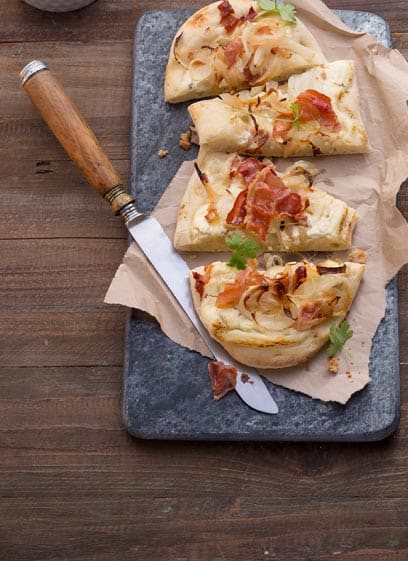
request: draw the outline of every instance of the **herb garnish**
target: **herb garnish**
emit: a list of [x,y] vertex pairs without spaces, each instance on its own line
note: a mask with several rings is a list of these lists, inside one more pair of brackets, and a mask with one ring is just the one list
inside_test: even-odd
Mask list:
[[329,358],[333,357],[336,353],[342,349],[347,340],[352,337],[353,333],[347,320],[345,320],[338,325],[338,326],[334,323],[331,324],[330,331],[330,343],[327,349],[327,353]]
[[246,238],[235,232],[225,240],[226,245],[233,251],[233,254],[227,265],[242,270],[246,269],[246,258],[254,258],[260,250],[260,246],[254,241],[252,239]]
[[292,103],[290,106],[291,109],[294,113],[294,118],[292,121],[293,124],[296,130],[299,130],[300,119],[301,117],[299,106],[297,103]]
[[258,7],[265,12],[275,13],[279,14],[282,20],[291,23],[296,23],[296,18],[295,16],[296,12],[296,8],[292,3],[284,4],[276,0],[258,0]]
[[301,115],[299,105],[296,103],[291,103],[290,108],[294,114],[294,115],[293,119],[291,119],[283,117],[276,117],[275,121],[281,121],[289,123],[293,125],[297,131],[299,130]]

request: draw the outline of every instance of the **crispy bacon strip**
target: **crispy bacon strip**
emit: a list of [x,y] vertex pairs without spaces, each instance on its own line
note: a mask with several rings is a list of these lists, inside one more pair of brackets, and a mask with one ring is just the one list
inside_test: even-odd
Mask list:
[[235,200],[234,204],[227,216],[226,221],[229,224],[236,226],[244,223],[245,218],[247,213],[247,206],[246,208],[248,190],[246,189],[239,193]]
[[204,267],[204,274],[196,273],[198,272],[193,272],[193,277],[195,281],[195,288],[196,290],[199,294],[201,299],[203,298],[205,285],[208,283],[211,277],[211,272],[213,265],[214,264],[209,264]]
[[208,370],[211,384],[211,388],[214,400],[218,401],[235,388],[237,381],[237,369],[231,365],[227,365],[219,361],[213,361],[208,364]]
[[320,323],[333,315],[333,311],[338,301],[338,297],[332,294],[328,294],[319,298],[309,300],[311,301],[306,302],[296,310],[297,316],[297,329],[300,330],[308,329],[312,326]]
[[303,209],[302,198],[298,193],[289,192],[284,194],[279,198],[275,202],[275,210],[279,215],[284,216],[292,217],[298,222],[303,222],[302,218],[306,218],[300,216]]
[[236,16],[233,8],[228,0],[223,0],[218,6],[218,10],[220,11],[221,19],[221,23],[225,29],[228,33],[232,32],[238,24],[242,24],[246,21],[252,21],[257,14],[256,10],[251,6],[248,11],[245,15],[238,18]]
[[268,169],[259,180],[257,179],[251,184],[248,191],[247,206],[246,229],[253,231],[265,242],[269,226],[271,220],[276,217],[289,217],[297,222],[307,222],[307,218],[301,213],[306,207],[306,203],[299,194],[291,192],[279,177],[275,175]]
[[218,6],[221,16],[221,23],[225,29],[228,33],[232,32],[235,28],[240,22],[240,18],[238,18],[234,15],[235,13],[233,8],[228,0],[223,0]]
[[271,219],[278,217],[284,219],[289,217],[293,221],[307,225],[307,218],[303,213],[309,204],[308,200],[303,198],[298,194],[290,191],[283,182],[276,174],[272,167],[253,158],[248,158],[239,164],[236,171],[241,174],[249,187],[238,194],[230,211],[227,216],[226,223],[236,226],[244,224],[247,229],[256,233],[265,242]]
[[248,266],[245,270],[239,272],[233,282],[227,283],[223,291],[217,296],[216,305],[220,308],[227,308],[236,305],[239,301],[242,295],[249,286],[260,284],[265,280],[264,276]]
[[295,116],[294,112],[289,113],[283,113],[278,115],[274,122],[273,127],[272,134],[273,138],[280,138],[285,140],[288,135],[292,130],[293,126],[293,120]]
[[248,11],[248,13],[240,18],[243,22],[247,21],[251,21],[256,17],[257,13],[255,9],[251,6]]
[[[249,185],[255,177],[258,172],[267,166],[267,164],[261,162],[255,158],[247,158],[241,162],[237,168],[237,172],[242,175],[246,184]],[[276,173],[272,169],[271,167],[271,172]]]
[[244,46],[242,40],[239,38],[235,38],[226,46],[223,52],[227,64],[227,68],[231,68],[235,63],[244,50]]
[[300,118],[300,122],[306,122],[314,120],[318,121],[322,126],[333,132],[338,132],[341,127],[336,115],[332,107],[331,100],[328,96],[316,90],[309,89],[299,94],[295,101],[299,108]]
[[[331,100],[328,96],[316,90],[308,89],[298,95],[294,102],[299,107],[299,123],[305,123],[311,121],[318,121],[321,126],[333,132],[337,132],[342,128],[332,107]],[[273,138],[287,140],[291,135],[292,130],[294,126],[295,115],[295,111],[288,111],[278,115],[274,121],[272,133]]]

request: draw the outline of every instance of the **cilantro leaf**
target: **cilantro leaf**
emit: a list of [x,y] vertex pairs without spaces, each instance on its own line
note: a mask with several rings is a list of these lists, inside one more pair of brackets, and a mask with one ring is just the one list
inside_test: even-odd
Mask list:
[[291,119],[283,117],[276,117],[275,121],[281,121],[289,123],[294,126],[295,130],[298,131],[299,129],[301,118],[301,114],[299,106],[297,103],[291,103],[290,107],[294,115],[293,119]]
[[238,254],[235,250],[230,260],[228,261],[227,265],[231,267],[234,267],[240,270],[244,270],[246,267],[246,259]]
[[334,323],[331,324],[330,331],[330,343],[327,349],[327,353],[329,358],[333,357],[336,353],[342,349],[347,340],[352,337],[353,333],[347,320],[345,320],[338,325],[338,326]]
[[246,268],[246,258],[254,258],[260,250],[259,245],[251,239],[246,238],[235,232],[225,240],[226,245],[233,251],[233,254],[227,265],[242,270]]
[[289,23],[296,23],[296,8],[293,4],[287,3],[289,4],[281,4],[279,8],[280,17],[285,21]]
[[277,0],[258,0],[258,7],[265,12],[276,13],[280,16],[282,20],[291,23],[296,23],[296,8],[292,3],[284,4]]
[[299,130],[300,119],[301,117],[299,106],[297,103],[292,103],[290,106],[290,107],[294,113],[294,118],[292,122],[297,131],[298,130]]

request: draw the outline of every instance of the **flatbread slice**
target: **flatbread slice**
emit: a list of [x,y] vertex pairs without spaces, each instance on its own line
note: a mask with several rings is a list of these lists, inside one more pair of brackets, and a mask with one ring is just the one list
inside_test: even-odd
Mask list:
[[369,151],[368,137],[359,112],[359,95],[357,86],[354,61],[337,61],[314,68],[302,74],[290,77],[286,84],[280,85],[273,83],[261,88],[254,88],[233,95],[225,94],[213,99],[196,102],[189,106],[189,111],[194,123],[200,145],[214,151],[282,157],[361,153]]
[[298,161],[280,173],[270,160],[232,154],[207,152],[201,148],[196,164],[179,209],[174,242],[175,247],[182,251],[225,251],[225,236],[234,231],[252,238],[266,251],[329,251],[350,248],[353,229],[357,219],[356,212],[345,203],[313,185],[318,170],[309,162]]
[[282,265],[274,265],[262,271],[256,269],[256,263],[250,263],[245,270],[239,271],[223,262],[215,262],[207,266],[194,269],[191,275],[191,290],[196,311],[210,335],[224,347],[232,357],[244,364],[260,368],[277,368],[293,366],[309,359],[329,340],[331,324],[339,325],[344,319],[358,290],[364,271],[364,264],[349,262],[341,263],[329,261],[317,265],[304,261]]
[[215,95],[221,92],[243,89],[256,85],[262,85],[271,80],[286,80],[290,75],[302,72],[326,61],[314,37],[297,17],[294,23],[284,21],[279,15],[261,10],[256,1],[240,0],[223,0],[204,7],[190,17],[177,32],[171,47],[165,77],[165,100],[173,103]]

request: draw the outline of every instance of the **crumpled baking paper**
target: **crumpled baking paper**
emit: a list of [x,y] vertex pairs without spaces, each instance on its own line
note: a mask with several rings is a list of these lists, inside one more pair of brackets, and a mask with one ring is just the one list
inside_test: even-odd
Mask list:
[[[328,60],[353,59],[356,63],[362,117],[367,129],[372,149],[369,154],[315,158],[313,162],[321,171],[315,182],[316,186],[344,200],[356,209],[359,219],[353,235],[353,245],[367,252],[367,262],[365,275],[348,317],[354,336],[345,344],[348,351],[340,353],[340,366],[337,374],[330,374],[326,368],[327,356],[324,350],[306,363],[291,368],[259,371],[272,382],[321,400],[346,403],[353,393],[363,388],[369,381],[368,365],[372,339],[385,311],[385,285],[408,260],[408,224],[395,206],[396,196],[401,184],[408,175],[408,63],[398,51],[385,48],[369,35],[350,31],[320,0],[296,0],[297,13],[317,39]],[[210,357],[209,352],[185,315],[134,242],[129,247],[105,297],[106,303],[117,303],[143,310],[156,317],[165,333],[177,343]],[[185,162],[157,205],[154,214],[172,239],[174,232],[178,206],[193,169],[192,162]],[[183,255],[190,267],[225,258],[222,254],[198,254]],[[290,164],[291,160],[275,160],[280,171]],[[346,259],[348,252],[335,252],[336,256]]]

